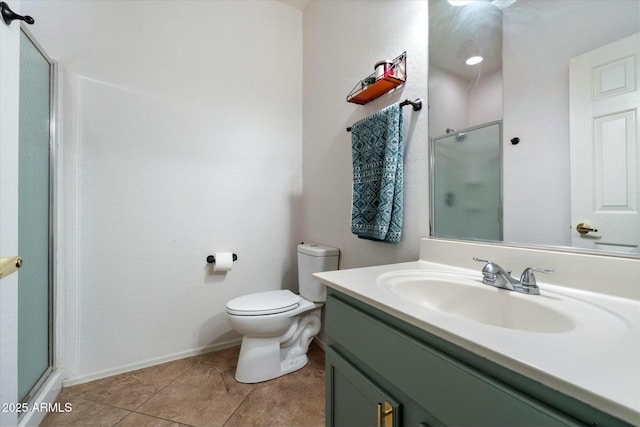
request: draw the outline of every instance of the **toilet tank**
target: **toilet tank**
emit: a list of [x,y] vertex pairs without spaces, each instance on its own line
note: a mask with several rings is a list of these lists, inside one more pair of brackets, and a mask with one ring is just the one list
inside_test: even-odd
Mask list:
[[313,243],[303,243],[298,246],[297,252],[298,264],[298,278],[300,295],[306,299],[315,302],[322,302],[326,301],[326,286],[313,279],[311,275],[317,272],[334,270],[338,270],[340,249]]

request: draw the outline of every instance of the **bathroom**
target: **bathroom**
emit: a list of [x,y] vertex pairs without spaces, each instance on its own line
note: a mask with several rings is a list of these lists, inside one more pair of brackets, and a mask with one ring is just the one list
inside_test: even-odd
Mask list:
[[[33,16],[37,23],[28,29],[59,66],[57,203],[56,322],[54,359],[63,367],[66,386],[238,344],[239,336],[230,330],[225,314],[225,303],[238,295],[275,289],[297,289],[295,246],[302,241],[317,242],[341,248],[340,269],[418,260],[421,238],[429,236],[429,145],[428,108],[416,113],[405,107],[404,220],[403,239],[397,246],[359,239],[350,232],[351,192],[351,138],[344,128],[396,101],[428,97],[428,1],[311,1],[302,9],[277,1],[33,1],[7,2],[21,13]],[[402,88],[361,107],[344,101],[348,91],[380,61],[407,51],[407,82]],[[215,274],[204,260],[213,251],[233,251],[239,257],[227,275]],[[3,380],[3,396],[12,392]]]

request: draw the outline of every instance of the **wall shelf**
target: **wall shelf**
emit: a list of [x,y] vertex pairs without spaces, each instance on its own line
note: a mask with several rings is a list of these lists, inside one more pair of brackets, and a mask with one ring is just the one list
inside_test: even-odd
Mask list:
[[376,71],[357,83],[356,85],[347,96],[347,102],[355,103],[360,105],[364,105],[393,89],[405,83],[406,79],[406,52],[403,53],[391,61],[390,66],[386,67],[383,72],[376,72]]

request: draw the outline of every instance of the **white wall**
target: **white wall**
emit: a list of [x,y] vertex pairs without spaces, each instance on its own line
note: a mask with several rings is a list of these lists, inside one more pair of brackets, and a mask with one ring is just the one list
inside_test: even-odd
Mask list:
[[[504,240],[512,242],[569,246],[572,226],[570,219],[569,120],[569,60],[573,57],[638,31],[638,0],[599,0],[585,1],[564,0],[560,2],[536,1],[520,1],[504,10],[505,39],[503,49],[504,100]],[[517,146],[509,142],[512,137],[519,137],[521,141]]]
[[429,70],[429,136],[434,137],[445,135],[447,129],[461,130],[470,126],[469,121],[469,88],[470,84],[468,80],[456,76],[432,64]]
[[502,90],[502,71],[498,70],[482,76],[471,81],[464,79],[431,64],[429,70],[429,131],[431,137],[437,137],[445,134],[447,128],[458,131],[490,122],[501,120],[503,115],[502,110],[503,95]]
[[[18,190],[17,186],[19,150],[18,137],[19,113],[18,109],[19,99],[19,80],[20,58],[19,53],[20,27],[15,23],[9,27],[0,21],[0,94],[0,167],[0,257],[10,257],[18,255]],[[0,404],[18,403],[18,380],[17,375],[18,353],[18,273],[1,278],[0,287]],[[0,426],[16,426],[18,412],[7,407],[0,411]],[[20,4],[15,1],[7,1],[13,11],[20,14]]]
[[[420,238],[428,235],[428,206],[427,57],[428,21],[426,1],[312,1],[304,11],[304,116],[303,121],[304,239],[338,247],[342,250],[340,267],[345,268],[418,259]],[[402,241],[396,245],[359,239],[350,231],[352,175],[351,152],[351,135],[344,128],[392,103],[406,99],[424,99],[424,109],[414,113],[410,107],[404,107],[405,129],[405,153],[404,224]],[[393,93],[385,95],[363,106],[345,102],[346,96],[359,80],[373,72],[374,64],[379,60],[392,58],[407,50],[407,83]]]
[[469,126],[475,126],[494,121],[502,120],[503,114],[502,106],[503,102],[502,70],[500,69],[480,77],[471,88],[469,95],[468,110],[469,108]]
[[[66,375],[73,382],[224,345],[239,338],[229,327],[224,312],[225,301],[245,293],[296,286],[295,244],[301,240],[302,12],[273,1],[126,1],[24,1],[23,11],[37,19],[32,31],[47,51],[63,65],[61,164],[61,274],[59,286],[64,295],[63,358]],[[204,260],[212,251],[235,251],[240,259],[226,276],[214,274]]]

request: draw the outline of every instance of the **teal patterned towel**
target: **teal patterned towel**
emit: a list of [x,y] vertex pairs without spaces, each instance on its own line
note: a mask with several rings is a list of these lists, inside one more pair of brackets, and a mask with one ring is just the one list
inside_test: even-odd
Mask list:
[[353,233],[362,238],[397,244],[401,239],[403,208],[403,143],[402,139],[403,117],[400,105],[394,104],[369,117],[355,123],[352,127],[353,195],[351,228]]

